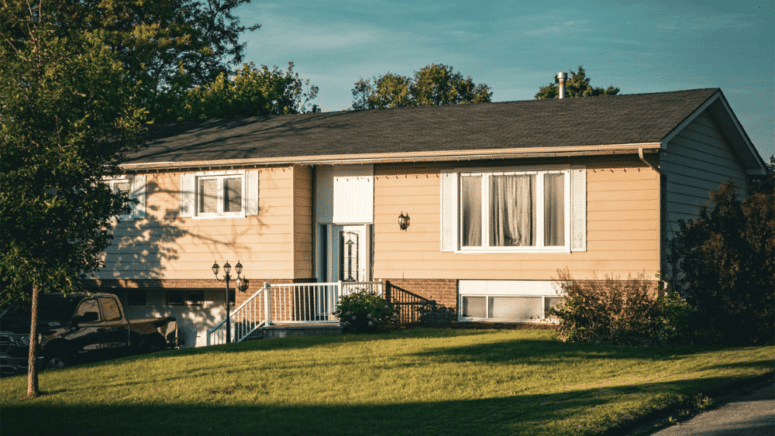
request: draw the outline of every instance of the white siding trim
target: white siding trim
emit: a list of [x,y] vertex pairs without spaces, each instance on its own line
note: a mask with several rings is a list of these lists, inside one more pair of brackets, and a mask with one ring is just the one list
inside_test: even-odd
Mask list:
[[146,175],[136,175],[132,178],[131,185],[130,198],[137,201],[137,203],[133,205],[133,209],[132,218],[145,218],[146,214],[147,195],[146,190]]
[[246,202],[245,206],[246,212],[246,216],[254,216],[259,214],[259,194],[260,190],[259,181],[259,171],[246,171]]
[[586,166],[572,166],[571,171],[571,181],[570,185],[571,193],[571,236],[571,251],[587,251],[587,212],[586,208],[587,198]]
[[194,174],[182,174],[181,177],[180,204],[180,217],[193,217],[195,204],[195,178]]
[[458,219],[457,221],[458,208],[457,204],[458,198],[458,173],[455,171],[441,171],[441,188],[440,217],[441,223],[440,250],[443,252],[454,252],[457,248],[457,235]]

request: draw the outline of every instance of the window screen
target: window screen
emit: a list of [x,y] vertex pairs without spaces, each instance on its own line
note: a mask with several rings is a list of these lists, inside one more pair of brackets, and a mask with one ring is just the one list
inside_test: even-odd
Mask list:
[[199,182],[199,213],[217,213],[217,199],[218,195],[217,190],[217,179],[201,179]]
[[481,214],[482,216],[481,205],[481,196],[482,176],[467,176],[461,178],[461,192],[462,196],[461,200],[462,218],[461,229],[463,246],[482,246],[481,236],[482,230]]
[[490,246],[535,246],[535,179],[535,175],[499,175],[490,177]]
[[228,178],[224,180],[224,199],[223,208],[224,212],[240,212],[242,209],[242,178]]
[[560,303],[564,301],[564,297],[546,297],[545,300],[545,311],[547,318],[551,317],[550,310],[552,308],[556,308]]
[[489,318],[495,318],[517,320],[541,319],[543,314],[542,309],[542,297],[489,297]]
[[482,318],[486,317],[486,297],[464,297],[462,298],[463,302],[463,317]]
[[544,246],[561,246],[565,245],[565,236],[564,185],[564,179],[565,175],[561,173],[558,174],[553,173],[549,174],[545,174],[544,183]]

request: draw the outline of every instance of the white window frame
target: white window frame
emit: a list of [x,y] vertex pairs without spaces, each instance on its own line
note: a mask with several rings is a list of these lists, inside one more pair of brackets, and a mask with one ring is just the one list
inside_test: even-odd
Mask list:
[[[457,237],[455,253],[571,253],[571,165],[545,165],[540,166],[505,167],[501,168],[466,168],[456,169],[458,181],[457,206]],[[536,246],[518,246],[514,247],[490,246],[490,195],[490,177],[494,175],[535,175],[536,185]],[[544,246],[544,174],[559,173],[564,174],[564,238],[565,244],[561,246]],[[462,177],[481,176],[482,194],[481,208],[482,246],[474,247],[463,247]]]
[[[244,170],[230,170],[226,171],[220,171],[198,172],[194,173],[194,197],[193,206],[194,208],[193,219],[200,219],[245,218],[247,205],[246,200],[246,174]],[[228,178],[233,178],[238,175],[241,180],[241,208],[240,212],[223,212],[223,184],[222,180]],[[205,179],[215,179],[219,180],[217,187],[218,191],[217,207],[218,211],[214,213],[200,213],[200,181]]]
[[[124,175],[113,178],[105,178],[103,181],[109,188],[111,192],[114,192],[114,185],[120,183],[129,183],[128,199],[131,201],[132,197],[132,193],[134,181],[134,177],[129,175]],[[117,215],[118,219],[125,221],[131,220],[134,218],[135,204],[130,202],[128,206],[129,208],[129,214],[121,214]]]
[[[459,295],[458,308],[459,306],[458,317],[458,321],[477,321],[500,322],[550,322],[554,323],[558,322],[556,318],[549,316],[546,306],[546,298],[564,298],[563,296],[553,295],[512,294],[484,293],[471,294]],[[541,318],[517,319],[490,317],[490,299],[494,297],[533,298],[541,300],[541,306],[542,314]],[[479,298],[485,298],[485,317],[479,317],[463,316],[463,299],[470,297]]]

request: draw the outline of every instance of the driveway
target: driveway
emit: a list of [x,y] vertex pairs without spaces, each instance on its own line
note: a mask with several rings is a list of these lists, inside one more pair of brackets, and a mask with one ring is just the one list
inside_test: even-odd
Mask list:
[[653,436],[703,436],[707,435],[722,436],[735,436],[739,435],[752,436],[775,436],[775,384],[769,383],[765,386],[732,398],[725,404],[717,409],[702,413],[683,423],[666,428],[653,434]]

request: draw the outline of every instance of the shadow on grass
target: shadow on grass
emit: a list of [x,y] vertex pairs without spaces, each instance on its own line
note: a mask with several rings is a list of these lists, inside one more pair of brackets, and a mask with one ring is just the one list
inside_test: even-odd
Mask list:
[[[268,394],[265,386],[232,386],[210,392],[211,397],[203,402],[188,404],[184,398],[176,405],[159,404],[139,405],[117,399],[115,404],[96,404],[92,406],[48,405],[44,400],[22,401],[3,409],[2,435],[145,435],[149,434],[282,435],[472,435],[530,434],[575,435],[610,433],[631,421],[669,405],[679,394],[688,395],[711,386],[721,386],[730,382],[726,378],[705,378],[666,383],[647,383],[622,387],[601,387],[548,394],[524,395],[517,393],[509,397],[487,399],[414,402],[411,398],[400,404],[353,404],[311,405],[266,403],[261,400]],[[630,403],[630,411],[606,405]]]

